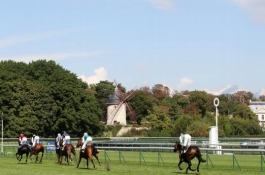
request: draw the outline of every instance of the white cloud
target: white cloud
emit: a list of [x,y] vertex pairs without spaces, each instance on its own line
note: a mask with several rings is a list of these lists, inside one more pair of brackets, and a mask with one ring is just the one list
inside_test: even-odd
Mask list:
[[67,30],[59,30],[48,32],[38,33],[32,34],[21,36],[16,36],[4,38],[3,37],[0,41],[0,47],[4,47],[9,46],[20,44],[32,42],[45,39],[48,38],[50,38],[68,33],[74,30],[69,30],[65,29]]
[[186,78],[181,78],[180,83],[178,86],[178,90],[180,91],[185,89],[183,88],[185,88],[189,85],[194,83],[194,81],[190,78],[184,77]]
[[261,23],[265,25],[265,0],[232,0],[234,3],[241,7],[249,13],[249,15],[250,19],[256,22]]
[[91,76],[87,77],[84,75],[80,75],[79,78],[83,80],[85,82],[89,84],[95,84],[100,82],[101,81],[108,80],[108,75],[106,69],[104,67],[101,67],[97,68],[94,72],[95,74]]
[[172,0],[149,0],[150,3],[156,8],[162,10],[171,10],[175,8],[175,2]]
[[96,55],[98,55],[106,53],[107,52],[101,51],[90,51],[92,52],[78,53],[63,53],[45,54],[36,54],[26,55],[10,57],[0,57],[0,61],[8,60],[12,60],[18,62],[24,62],[28,63],[32,61],[41,60],[60,60],[70,58],[77,58],[90,57]]

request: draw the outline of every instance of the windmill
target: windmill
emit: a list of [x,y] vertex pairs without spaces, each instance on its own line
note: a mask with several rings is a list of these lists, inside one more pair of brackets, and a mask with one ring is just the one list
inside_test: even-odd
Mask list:
[[115,90],[115,91],[109,98],[106,104],[107,106],[107,125],[114,125],[118,123],[122,125],[127,125],[126,116],[127,113],[131,121],[136,121],[136,117],[134,111],[133,111],[131,106],[128,103],[129,100],[135,95],[136,91],[134,91],[125,97],[125,95],[121,90],[119,86],[116,81],[114,81],[116,85]]

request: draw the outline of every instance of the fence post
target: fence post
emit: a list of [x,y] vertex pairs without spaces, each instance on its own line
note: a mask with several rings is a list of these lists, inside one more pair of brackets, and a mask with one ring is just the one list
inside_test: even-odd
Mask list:
[[162,158],[160,151],[158,151],[158,166],[160,163],[160,158],[163,164],[164,165],[165,165]]
[[263,152],[260,152],[261,156],[261,170],[263,173],[264,167],[263,164],[264,166],[264,161]]

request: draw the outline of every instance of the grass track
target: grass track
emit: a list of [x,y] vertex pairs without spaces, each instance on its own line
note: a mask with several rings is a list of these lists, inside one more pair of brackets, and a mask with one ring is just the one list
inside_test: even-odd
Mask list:
[[[100,160],[103,166],[99,166],[98,164],[94,159],[97,169],[93,169],[91,163],[89,163],[89,169],[86,169],[85,161],[83,158],[78,169],[76,167],[76,161],[69,165],[68,166],[64,160],[63,165],[58,165],[55,155],[49,157],[43,156],[43,164],[36,163],[32,160],[29,159],[27,164],[25,164],[25,156],[19,163],[14,156],[0,156],[0,175],[16,175],[20,174],[33,175],[83,175],[91,174],[104,175],[178,175],[185,174],[184,170],[179,170],[177,166],[178,158],[178,154],[174,153],[161,153],[164,164],[164,166],[160,158],[160,165],[158,166],[158,152],[142,152],[142,163],[140,165],[139,152],[128,152],[124,151],[122,152],[110,151],[106,153],[110,159],[109,165],[110,171],[106,171],[106,164],[104,158],[104,152],[100,151]],[[214,167],[209,163],[206,169],[206,163],[201,164],[200,169],[200,175],[252,175],[265,174],[265,172],[261,172],[260,156],[255,156],[237,155],[236,157],[241,169],[241,171],[235,163],[235,168],[233,171],[232,156],[230,155],[209,155]],[[194,169],[197,165],[197,159],[192,161]],[[186,164],[182,164],[182,168],[186,168]],[[189,171],[189,174],[197,174],[197,173]],[[123,156],[119,160],[119,155]],[[203,156],[204,160],[206,158],[204,154]],[[36,157],[32,156],[33,159]]]

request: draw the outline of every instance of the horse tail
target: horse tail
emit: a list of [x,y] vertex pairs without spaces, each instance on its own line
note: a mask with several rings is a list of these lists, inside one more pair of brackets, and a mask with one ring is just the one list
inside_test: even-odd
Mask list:
[[197,159],[198,157],[199,161],[204,162],[206,162],[206,160],[202,159],[202,155],[200,149],[198,147],[196,152],[197,156]]

